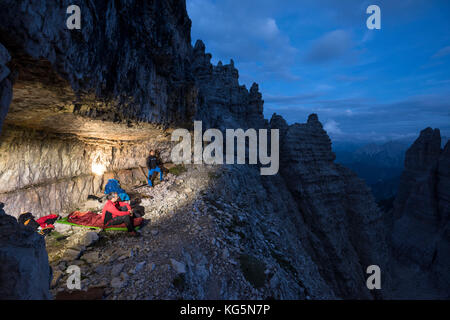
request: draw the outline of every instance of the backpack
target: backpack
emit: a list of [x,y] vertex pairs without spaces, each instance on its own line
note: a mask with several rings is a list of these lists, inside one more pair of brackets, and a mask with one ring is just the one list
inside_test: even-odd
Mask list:
[[112,192],[117,192],[119,196],[122,201],[126,201],[130,200],[130,198],[126,192],[121,188],[118,180],[114,179],[109,179],[105,187],[105,194],[108,194]]

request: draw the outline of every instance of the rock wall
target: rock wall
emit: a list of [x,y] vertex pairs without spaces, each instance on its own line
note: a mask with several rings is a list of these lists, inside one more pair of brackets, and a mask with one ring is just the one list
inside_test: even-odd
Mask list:
[[270,121],[271,127],[280,129],[280,172],[295,200],[305,224],[310,231],[309,244],[309,251],[317,265],[322,276],[333,289],[337,296],[345,298],[365,298],[382,297],[381,293],[368,291],[365,282],[367,277],[366,270],[369,265],[378,265],[383,273],[383,293],[389,284],[389,249],[381,212],[376,205],[370,191],[361,179],[348,169],[334,163],[335,156],[331,149],[331,142],[318,119],[317,115],[311,114],[305,124],[294,124],[289,126],[280,116],[274,115]]
[[[207,211],[212,213],[218,229],[215,233],[216,240],[224,239],[226,254],[222,265],[227,266],[227,260],[241,261],[240,267],[236,266],[236,270],[224,273],[219,279],[224,292],[220,299],[247,299],[251,298],[262,299],[336,299],[342,297],[320,272],[322,261],[314,260],[310,250],[311,233],[294,198],[290,192],[286,183],[281,175],[271,176],[261,176],[257,167],[226,165],[211,176],[215,181],[202,199],[214,210]],[[235,283],[241,272],[252,282],[261,282],[263,288],[258,291],[259,297],[246,293],[245,283]],[[242,263],[243,259],[249,259],[256,265],[261,264],[262,272],[257,272],[252,268],[246,271],[246,265]],[[206,250],[196,248],[194,255]],[[185,296],[185,299],[196,298],[193,296]],[[197,284],[190,286],[197,289]]]
[[[17,82],[22,83],[23,95],[29,93],[33,95],[35,104],[39,104],[39,89],[45,88],[59,98],[61,104],[70,103],[73,97],[77,96],[76,107],[81,113],[96,117],[109,113],[112,118],[143,120],[155,123],[172,123],[185,120],[193,111],[194,106],[189,96],[195,95],[188,67],[191,48],[190,39],[190,30],[191,22],[186,13],[185,1],[180,0],[136,1],[78,1],[77,5],[81,8],[81,30],[70,30],[66,28],[67,8],[74,3],[67,0],[57,2],[8,0],[0,2],[0,41],[10,52],[14,69],[19,72]],[[26,111],[27,103],[21,105],[22,111]],[[49,109],[44,100],[42,108]],[[68,86],[71,90],[60,90]]]
[[401,178],[399,189],[394,204],[392,238],[396,258],[402,263],[419,266],[420,272],[429,275],[432,285],[443,290],[441,297],[448,297],[448,289],[450,285],[450,277],[448,273],[450,244],[450,142],[441,150],[441,138],[439,129],[426,128],[421,132],[419,137],[407,151],[405,158],[405,168]]
[[[160,151],[163,160],[169,160],[171,144],[163,133],[153,137],[147,141],[122,142],[97,139],[81,139],[69,134],[65,135],[42,131],[25,130],[8,127],[3,133],[0,142],[0,201],[5,203],[5,210],[16,217],[23,212],[30,211],[37,217],[47,215],[52,212],[64,215],[68,211],[76,209],[91,194],[97,195],[103,191],[108,179],[115,177],[119,179],[124,187],[145,183],[145,160],[149,150],[154,148]],[[105,175],[94,175],[92,167],[95,163],[104,166]]]

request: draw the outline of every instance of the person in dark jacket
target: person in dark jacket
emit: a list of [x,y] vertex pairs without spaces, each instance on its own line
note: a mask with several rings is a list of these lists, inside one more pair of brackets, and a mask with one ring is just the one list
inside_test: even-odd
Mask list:
[[108,199],[102,211],[102,219],[105,226],[119,225],[124,223],[126,226],[129,233],[133,236],[137,236],[134,227],[134,216],[131,208],[129,204],[125,202],[121,202],[117,192],[112,192],[108,194],[107,199]]
[[147,156],[146,164],[149,171],[148,172],[148,182],[149,186],[153,186],[151,179],[152,176],[154,172],[159,172],[160,174],[160,181],[164,180],[163,179],[163,175],[162,171],[159,166],[161,164],[159,158],[155,155],[155,151],[151,150],[148,157]]

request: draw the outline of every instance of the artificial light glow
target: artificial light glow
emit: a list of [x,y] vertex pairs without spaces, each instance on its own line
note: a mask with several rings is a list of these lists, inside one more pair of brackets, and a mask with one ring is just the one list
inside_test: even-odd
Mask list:
[[99,176],[103,175],[106,170],[106,166],[100,163],[94,163],[96,162],[92,163],[92,172],[95,174]]

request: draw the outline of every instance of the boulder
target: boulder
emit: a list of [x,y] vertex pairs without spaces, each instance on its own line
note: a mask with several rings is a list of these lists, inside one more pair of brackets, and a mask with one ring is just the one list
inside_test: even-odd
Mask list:
[[90,264],[97,263],[99,259],[99,252],[95,251],[90,251],[92,252],[85,253],[82,257],[82,259],[86,261],[86,262]]
[[123,287],[125,283],[121,278],[117,277],[116,277],[112,279],[110,284],[112,288],[119,289]]
[[119,276],[122,271],[124,267],[124,263],[118,263],[114,265],[111,271],[111,275],[112,277],[116,277]]
[[63,224],[59,223],[55,223],[54,226],[56,231],[60,233],[65,233],[70,231],[71,229],[72,231],[72,226],[70,225]]
[[52,278],[52,270],[49,265],[44,238],[40,235],[31,229],[18,224],[17,220],[13,217],[6,214],[0,214],[0,297],[3,299],[51,299],[50,286]]
[[133,273],[137,273],[143,269],[146,264],[146,261],[141,261],[143,262],[138,263],[135,268],[133,272]]
[[172,266],[176,272],[182,274],[182,273],[186,273],[186,266],[185,264],[174,259],[170,259]]
[[62,259],[66,261],[73,261],[79,259],[83,253],[83,250],[80,249],[68,248],[65,252]]
[[91,232],[87,232],[83,237],[80,242],[80,244],[86,247],[90,246],[96,242],[99,238],[98,234],[96,232],[90,231]]

